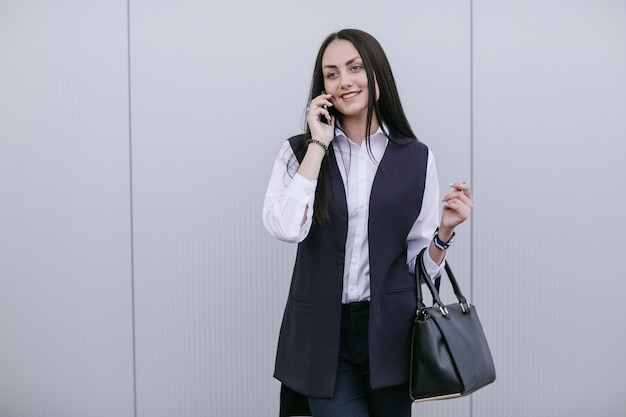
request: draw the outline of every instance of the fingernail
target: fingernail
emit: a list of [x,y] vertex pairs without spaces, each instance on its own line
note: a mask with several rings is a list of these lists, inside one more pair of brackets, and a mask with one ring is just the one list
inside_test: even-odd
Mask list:
[[452,182],[448,184],[450,187],[453,187],[454,183],[453,184]]

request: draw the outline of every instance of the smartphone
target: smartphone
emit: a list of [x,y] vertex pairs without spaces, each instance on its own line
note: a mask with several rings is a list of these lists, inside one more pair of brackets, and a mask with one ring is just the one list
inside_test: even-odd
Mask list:
[[[320,122],[325,124],[329,125],[331,124],[330,120],[327,119],[325,115],[321,115],[320,118]],[[328,109],[327,105],[323,105],[323,107],[325,110],[329,110]],[[322,89],[321,94],[325,94],[327,93],[323,90]]]

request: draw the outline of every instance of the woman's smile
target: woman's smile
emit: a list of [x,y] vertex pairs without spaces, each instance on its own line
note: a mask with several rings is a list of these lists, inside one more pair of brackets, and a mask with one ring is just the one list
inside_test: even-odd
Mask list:
[[347,102],[352,101],[362,92],[359,91],[355,91],[346,93],[340,95],[341,99]]

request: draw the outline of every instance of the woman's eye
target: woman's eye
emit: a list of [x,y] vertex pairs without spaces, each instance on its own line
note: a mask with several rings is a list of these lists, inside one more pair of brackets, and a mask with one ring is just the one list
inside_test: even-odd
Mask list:
[[336,72],[332,72],[327,74],[327,78],[334,78],[338,75],[337,74]]
[[352,68],[353,71],[357,71],[363,68],[362,67],[361,65],[353,65]]

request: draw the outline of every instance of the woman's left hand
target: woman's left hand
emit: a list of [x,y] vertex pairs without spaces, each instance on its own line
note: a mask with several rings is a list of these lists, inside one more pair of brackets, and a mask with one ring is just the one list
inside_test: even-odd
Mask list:
[[443,198],[444,205],[440,227],[443,229],[454,230],[454,228],[469,218],[473,205],[472,196],[470,188],[466,183],[462,182],[460,183],[453,183],[449,185],[454,190]]

